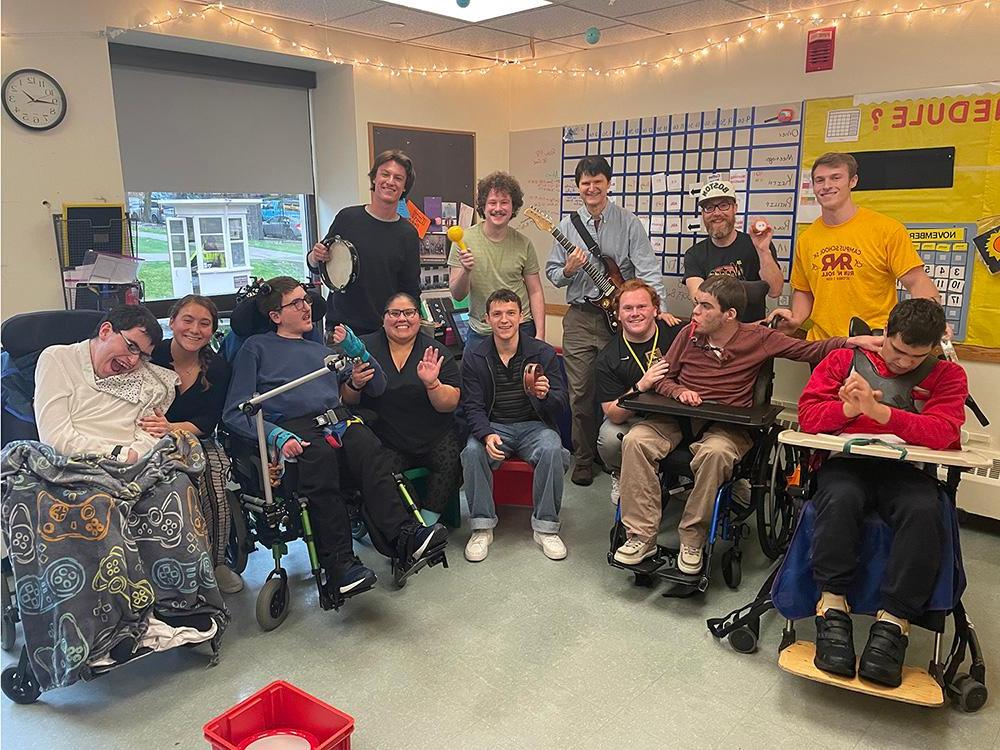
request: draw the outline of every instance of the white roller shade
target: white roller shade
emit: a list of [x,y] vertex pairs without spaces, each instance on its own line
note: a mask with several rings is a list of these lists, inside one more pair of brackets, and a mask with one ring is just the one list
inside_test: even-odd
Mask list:
[[313,193],[313,184],[308,93],[305,88],[232,80],[119,65],[111,66],[119,140],[126,191],[214,192],[223,193],[267,192],[292,194]]

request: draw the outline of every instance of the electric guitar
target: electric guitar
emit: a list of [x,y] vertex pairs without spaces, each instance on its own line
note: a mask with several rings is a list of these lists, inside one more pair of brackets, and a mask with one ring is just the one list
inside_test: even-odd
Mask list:
[[[619,325],[615,303],[615,296],[618,289],[625,281],[617,264],[611,259],[602,255],[596,256],[596,261],[592,259],[589,253],[585,250],[586,259],[583,269],[595,284],[599,293],[595,296],[585,298],[586,302],[599,309],[605,316],[605,321],[610,331],[615,334],[619,331]],[[536,209],[528,207],[523,209],[524,215],[533,222],[538,229],[552,235],[569,254],[577,248],[559,229],[550,219]]]

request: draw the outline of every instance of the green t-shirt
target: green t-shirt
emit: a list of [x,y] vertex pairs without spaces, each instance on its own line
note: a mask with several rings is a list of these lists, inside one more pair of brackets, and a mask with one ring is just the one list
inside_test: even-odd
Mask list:
[[[464,242],[473,255],[476,263],[471,273],[469,301],[470,325],[475,332],[488,335],[492,330],[484,320],[486,313],[486,301],[490,294],[501,288],[510,288],[521,300],[525,322],[532,319],[524,275],[538,274],[540,269],[534,247],[530,239],[515,229],[509,227],[506,237],[500,243],[491,240],[482,232],[482,222],[465,231]],[[462,267],[458,248],[453,243],[447,263],[451,267]]]

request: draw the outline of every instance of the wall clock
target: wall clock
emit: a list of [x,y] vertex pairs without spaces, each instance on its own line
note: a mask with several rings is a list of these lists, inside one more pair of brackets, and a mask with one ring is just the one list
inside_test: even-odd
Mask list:
[[16,122],[26,128],[39,131],[51,129],[58,125],[66,115],[67,107],[67,98],[62,88],[55,79],[40,70],[27,68],[15,71],[6,77],[2,85],[3,107],[7,114]]

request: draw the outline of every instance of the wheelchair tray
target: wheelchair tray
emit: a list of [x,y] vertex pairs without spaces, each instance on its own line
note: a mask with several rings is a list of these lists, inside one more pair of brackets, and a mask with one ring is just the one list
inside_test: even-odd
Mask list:
[[779,654],[778,662],[781,669],[789,673],[818,682],[865,694],[920,706],[938,707],[946,703],[943,689],[926,670],[916,667],[904,666],[902,683],[897,689],[862,680],[856,676],[851,678],[830,674],[819,669],[814,665],[815,643],[800,640],[782,650]]
[[781,406],[768,404],[746,408],[730,406],[706,401],[698,406],[691,406],[656,393],[646,393],[627,394],[617,402],[621,407],[632,411],[717,421],[752,427],[762,427],[770,424],[782,410]]
[[[934,450],[923,447],[900,444],[898,448],[904,448],[906,452],[905,460],[965,468],[989,467],[993,461],[972,450]],[[838,435],[804,433],[792,430],[783,430],[778,437],[779,443],[796,446],[835,451],[841,451],[847,441],[861,436],[848,434]],[[851,447],[850,454],[899,460],[901,454],[895,445],[876,445],[855,445]]]

